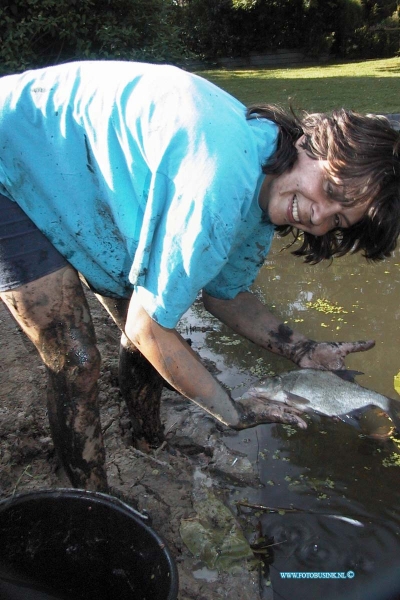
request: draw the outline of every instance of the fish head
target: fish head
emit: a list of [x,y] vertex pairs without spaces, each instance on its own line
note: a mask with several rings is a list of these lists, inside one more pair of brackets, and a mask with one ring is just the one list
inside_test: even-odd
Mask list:
[[283,381],[280,376],[276,376],[263,379],[259,381],[255,384],[247,391],[246,395],[255,398],[265,401],[270,401],[283,403],[290,406],[294,406],[300,410],[305,410],[309,404],[309,400],[301,396],[299,396],[285,389]]

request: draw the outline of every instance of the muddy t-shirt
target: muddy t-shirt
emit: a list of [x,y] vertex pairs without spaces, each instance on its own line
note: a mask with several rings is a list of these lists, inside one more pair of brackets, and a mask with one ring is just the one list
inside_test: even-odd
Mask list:
[[263,179],[261,167],[276,148],[277,126],[266,119],[246,120],[244,105],[206,80],[175,67],[111,61],[89,61],[61,65],[0,78],[0,191],[18,203],[55,246],[100,294],[128,298],[134,290],[148,314],[164,327],[174,327],[202,288],[215,297],[230,299],[251,285],[269,249],[274,227],[264,219],[258,203],[258,192]]

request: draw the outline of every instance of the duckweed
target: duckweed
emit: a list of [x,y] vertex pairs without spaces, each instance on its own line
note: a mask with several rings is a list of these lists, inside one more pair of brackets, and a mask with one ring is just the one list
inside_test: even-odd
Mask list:
[[348,312],[343,307],[339,306],[336,302],[334,303],[329,302],[327,299],[322,298],[312,302],[306,302],[307,307],[312,308],[320,312],[327,314],[347,314]]
[[400,393],[400,370],[398,374],[394,376],[394,388],[399,395]]
[[385,467],[400,467],[400,454],[394,452],[388,457],[383,459],[381,464]]

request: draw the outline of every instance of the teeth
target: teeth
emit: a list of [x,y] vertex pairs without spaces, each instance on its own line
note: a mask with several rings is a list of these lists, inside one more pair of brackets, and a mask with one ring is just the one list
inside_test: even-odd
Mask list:
[[294,196],[292,206],[292,211],[293,217],[296,222],[300,222],[300,219],[298,209],[298,203],[297,198],[298,197]]

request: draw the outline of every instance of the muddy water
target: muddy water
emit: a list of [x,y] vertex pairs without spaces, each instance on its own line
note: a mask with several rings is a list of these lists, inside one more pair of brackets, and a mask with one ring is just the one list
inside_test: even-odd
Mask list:
[[[260,534],[274,545],[268,550],[263,597],[277,599],[344,598],[365,600],[388,597],[377,593],[388,580],[387,567],[400,562],[400,442],[394,438],[384,443],[365,439],[354,427],[326,418],[310,420],[307,431],[297,431],[288,426],[276,425],[261,426],[229,438],[229,445],[249,456],[257,465],[260,481],[250,488],[238,488],[231,496],[232,506],[241,501],[272,508],[274,512],[252,508],[242,508],[247,520],[249,538],[253,540]],[[394,377],[400,370],[400,252],[382,264],[374,265],[357,256],[340,258],[331,265],[306,266],[287,251],[281,251],[285,242],[276,239],[271,253],[255,285],[255,290],[273,310],[292,326],[315,340],[343,340],[376,339],[375,349],[347,358],[347,367],[364,372],[356,379],[360,384],[392,397],[400,399],[394,389]],[[245,387],[262,375],[282,372],[294,365],[244,341],[203,312],[199,304],[182,321],[182,331],[188,334],[200,354],[215,361],[220,371],[218,378],[232,388],[233,396],[239,396]],[[305,578],[307,572],[342,572],[346,579]],[[284,580],[282,572],[303,572],[301,580]],[[295,507],[299,512],[277,510]]]

